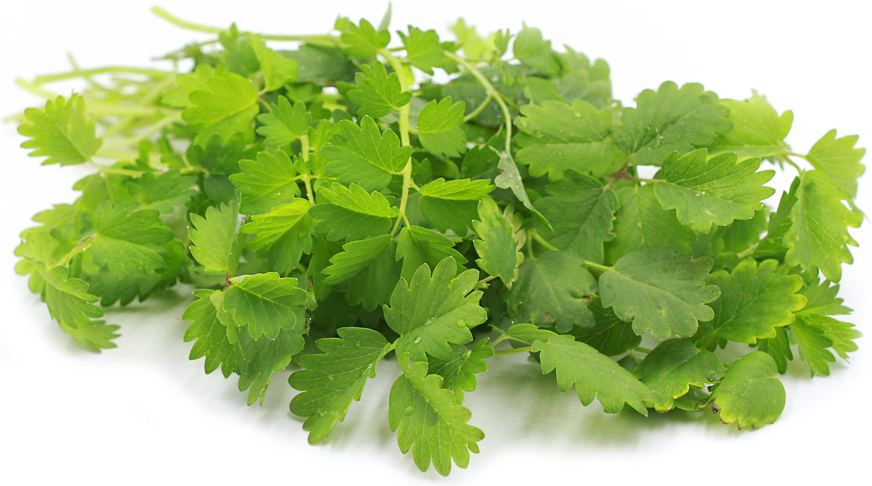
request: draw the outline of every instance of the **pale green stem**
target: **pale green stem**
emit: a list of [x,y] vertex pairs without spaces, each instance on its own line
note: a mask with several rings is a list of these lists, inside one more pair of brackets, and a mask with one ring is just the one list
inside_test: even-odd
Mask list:
[[493,95],[489,92],[486,98],[475,110],[464,117],[464,122],[467,122],[480,114],[490,102],[493,98]]
[[464,66],[472,76],[476,78],[485,89],[487,93],[496,99],[503,113],[506,130],[506,138],[505,149],[506,153],[510,153],[512,133],[512,121],[510,112],[506,103],[503,97],[480,71],[473,65],[465,59],[458,56],[451,52],[445,51],[446,56]]
[[531,352],[531,345],[526,347],[519,348],[513,349],[494,351],[494,356],[498,356],[514,354],[527,352]]
[[169,72],[145,68],[118,66],[108,66],[106,67],[84,70],[77,70],[70,72],[45,75],[38,76],[34,79],[34,83],[40,84],[79,77],[83,77],[87,79],[87,77],[97,74],[114,73],[119,73],[138,74],[154,76],[174,76],[174,72]]
[[49,99],[55,99],[58,95],[47,90],[35,84],[25,80],[22,78],[17,78],[15,81],[18,86],[31,93],[44,98]]
[[589,267],[598,270],[602,272],[612,271],[614,267],[611,267],[603,265],[593,262],[585,260],[584,259],[584,264]]
[[107,142],[104,146],[110,148],[136,145],[141,141],[146,139],[152,135],[158,132],[165,127],[182,119],[181,112],[177,112],[176,114],[170,115],[164,118],[136,136],[130,137],[120,140]]
[[538,242],[547,249],[551,251],[559,251],[559,249],[555,247],[548,242],[542,237],[538,233],[536,230],[527,230],[528,237],[533,237],[531,238]]
[[[392,230],[391,235],[396,234],[400,226],[400,222],[404,221],[408,227],[409,223],[405,213],[409,197],[409,193],[412,183],[412,159],[411,156],[402,172],[403,178],[403,185],[401,199],[399,209],[399,214]],[[402,90],[406,92],[414,81],[412,74],[408,67],[404,66],[400,60],[394,56],[386,49],[381,49],[379,52],[392,67],[397,74]],[[409,124],[410,104],[408,103],[399,109],[399,121],[400,135],[402,146],[410,146],[410,128]]]
[[[309,174],[302,174],[301,177],[303,181],[306,190],[307,198],[309,201],[311,206],[315,206],[314,194],[313,192]],[[310,143],[307,135],[301,135],[302,157],[304,161],[308,162],[309,158],[310,147]]]
[[92,234],[83,240],[75,247],[73,249],[58,260],[53,267],[61,266],[65,265],[76,256],[90,247],[92,241],[97,234]]

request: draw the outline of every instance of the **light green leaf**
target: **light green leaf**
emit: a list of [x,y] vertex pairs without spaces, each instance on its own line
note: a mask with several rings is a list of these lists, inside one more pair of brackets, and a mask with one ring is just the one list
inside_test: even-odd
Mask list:
[[438,157],[458,157],[466,151],[466,135],[460,127],[464,122],[464,116],[466,105],[463,101],[453,103],[452,96],[447,96],[440,101],[432,100],[420,112],[417,129],[420,143],[429,152]]
[[468,349],[464,346],[452,344],[453,356],[450,360],[443,360],[433,357],[428,357],[429,373],[440,375],[443,379],[442,388],[454,391],[456,404],[461,404],[463,399],[463,393],[474,391],[477,386],[476,374],[484,372],[488,369],[485,359],[492,357],[494,353],[494,348],[487,344],[489,338],[481,338],[472,349]]
[[401,174],[408,163],[411,156],[412,148],[401,146],[399,138],[393,130],[380,131],[377,124],[372,118],[365,116],[358,125],[345,119],[341,122],[339,131],[334,135],[332,143],[321,150],[328,161],[327,172],[340,175],[338,181],[345,184],[356,183],[368,190],[384,189],[390,182],[392,174]]
[[440,177],[418,189],[421,196],[419,204],[422,213],[437,229],[444,232],[450,227],[457,235],[465,235],[472,225],[472,221],[478,217],[477,210],[478,201],[495,189],[488,180],[483,179],[475,180],[466,179],[446,181]]
[[737,265],[730,274],[725,271],[715,272],[707,282],[717,286],[721,292],[720,297],[709,305],[716,314],[711,324],[719,338],[751,344],[756,343],[758,339],[776,338],[776,328],[787,325],[794,321],[794,313],[806,305],[806,298],[797,293],[802,286],[802,278],[797,275],[788,275],[788,266],[780,266],[776,260],[765,260],[758,265],[755,259],[746,259]]
[[275,272],[262,274],[250,275],[230,279],[231,284],[225,291],[224,306],[226,310],[233,313],[233,317],[240,326],[246,326],[250,335],[254,340],[258,340],[263,336],[271,340],[275,340],[281,330],[302,334],[306,332],[305,306],[307,301],[306,291],[297,286],[297,278],[282,278]]
[[827,281],[806,284],[800,292],[807,300],[807,304],[801,310],[793,313],[798,316],[805,315],[842,315],[849,314],[853,310],[843,305],[843,299],[837,296],[840,286]]
[[294,229],[303,228],[307,225],[300,225],[301,220],[307,216],[311,206],[306,199],[296,199],[292,202],[275,208],[271,212],[253,216],[252,221],[240,227],[240,232],[255,236],[246,242],[246,248],[260,251],[272,246],[287,233]]
[[788,110],[779,116],[775,109],[769,104],[765,97],[755,94],[750,98],[743,101],[725,99],[719,102],[730,110],[727,118],[732,124],[732,128],[719,136],[718,142],[710,151],[710,156],[726,153],[735,153],[739,160],[757,157],[762,158],[771,157],[781,153],[789,148],[784,141],[791,128],[793,120],[793,113]]
[[513,45],[513,49],[514,57],[520,61],[521,63],[539,71],[544,74],[551,75],[559,74],[561,70],[561,65],[558,54],[551,49],[551,41],[544,41],[540,30],[536,28],[529,28],[525,26],[517,36]]
[[558,335],[558,334],[548,330],[540,328],[532,324],[514,324],[505,331],[504,336],[508,339],[528,344],[531,344],[535,341],[546,341]]
[[261,405],[269,388],[273,373],[284,370],[290,363],[293,357],[302,350],[305,343],[304,339],[298,330],[281,330],[277,337],[273,340],[261,338],[256,340],[252,338],[248,332],[239,332],[238,341],[235,346],[236,350],[239,377],[238,386],[240,391],[249,390],[247,402],[249,406],[260,399]]
[[515,196],[521,203],[537,217],[540,223],[550,230],[551,226],[549,222],[534,206],[527,192],[520,172],[511,154],[504,152],[500,154],[498,169],[500,173],[494,180],[494,184],[501,189],[510,189]]
[[468,261],[458,252],[454,248],[454,242],[445,236],[432,230],[416,226],[406,226],[399,233],[396,257],[398,261],[402,260],[402,278],[410,281],[418,268],[425,263],[434,269],[444,258],[451,257],[459,264],[464,264]]
[[865,167],[859,163],[865,153],[865,149],[854,147],[858,139],[858,136],[848,136],[837,139],[835,129],[830,131],[817,141],[806,157],[813,167],[829,175],[838,188],[846,192],[853,198],[857,196],[857,179],[865,172]]
[[784,236],[783,244],[787,249],[784,262],[790,265],[801,265],[804,270],[812,272],[816,266],[831,281],[838,282],[841,277],[841,263],[853,263],[853,258],[846,244],[853,242],[847,231],[847,227],[858,227],[860,223],[858,216],[842,204],[842,200],[850,199],[850,195],[837,187],[825,173],[813,169],[800,175],[801,182],[796,193],[796,201],[790,213],[791,225]]
[[[188,97],[193,91],[205,90],[209,89],[207,83],[216,73],[216,69],[204,63],[200,63],[191,73],[180,74],[175,77],[174,81],[176,85],[168,90],[162,99],[163,103],[176,108],[186,108],[192,104]],[[218,66],[217,73],[220,75],[227,71],[223,66]]]
[[348,55],[355,57],[372,57],[381,49],[386,47],[390,41],[390,34],[388,30],[384,29],[377,30],[367,21],[363,19],[360,20],[359,26],[344,17],[337,20],[335,28],[342,32],[341,37],[342,42],[346,45],[345,49]]
[[437,33],[433,30],[422,31],[416,27],[409,26],[409,32],[408,37],[401,32],[398,33],[403,42],[406,53],[405,59],[417,68],[429,74],[433,75],[433,67],[442,67],[443,57],[443,49]]
[[313,206],[310,211],[311,216],[318,221],[315,227],[315,231],[320,234],[326,234],[329,240],[336,241],[347,239],[354,240],[386,233],[390,230],[391,220],[399,215],[399,210],[391,206],[386,197],[378,192],[370,193],[356,184],[346,187],[338,183],[333,183],[332,188],[322,187],[318,192],[318,197],[327,203]]
[[790,327],[789,335],[791,342],[797,344],[800,358],[809,368],[812,378],[816,372],[827,377],[830,373],[828,363],[833,363],[837,360],[827,348],[833,347],[833,341],[826,336],[823,328],[816,325],[817,321],[823,318],[822,316],[809,316],[807,317],[798,317]]
[[456,262],[451,258],[446,258],[435,267],[431,276],[429,267],[425,265],[420,266],[409,283],[400,279],[390,298],[390,306],[384,306],[384,317],[391,329],[401,335],[396,347],[399,357],[408,354],[413,361],[426,361],[426,354],[445,360],[452,359],[453,353],[450,344],[464,345],[472,340],[471,328],[487,321],[487,313],[479,304],[482,293],[474,289],[478,281],[478,270],[466,270],[458,275]]
[[551,181],[562,180],[565,170],[572,169],[583,174],[591,173],[598,177],[613,173],[620,169],[627,156],[612,144],[607,141],[612,123],[612,113],[607,110],[598,111],[593,105],[581,100],[577,100],[570,104],[559,101],[545,101],[537,105],[529,104],[521,107],[521,112],[524,116],[515,120],[515,124],[523,133],[517,137],[517,142],[522,148],[517,154],[517,161],[522,164],[529,165],[530,174],[537,177],[547,175]]
[[259,36],[251,34],[247,34],[249,42],[255,53],[265,80],[264,92],[269,92],[277,90],[281,88],[286,84],[293,81],[297,78],[299,65],[295,60],[284,56],[266,46],[263,41]]
[[324,269],[323,273],[328,276],[325,280],[325,284],[332,285],[347,280],[357,274],[378,257],[380,253],[392,243],[391,235],[386,234],[369,238],[350,242],[343,245],[343,251],[330,258],[331,265]]
[[739,429],[748,427],[755,429],[774,422],[780,415],[784,407],[786,397],[784,388],[777,376],[776,364],[768,354],[761,352],[752,352],[730,365],[721,382],[712,389],[713,410],[720,413],[720,420],[727,425],[738,421]]
[[266,145],[272,147],[281,147],[289,145],[295,140],[307,134],[311,124],[311,115],[307,110],[305,103],[299,101],[291,105],[290,101],[284,96],[279,96],[276,104],[272,105],[272,112],[258,115],[257,120],[262,126],[257,129],[257,133],[266,138]]
[[391,348],[389,344],[379,332],[366,328],[342,327],[337,330],[338,338],[319,339],[315,344],[324,354],[311,354],[302,356],[297,360],[303,369],[292,374],[289,379],[289,383],[293,388],[302,392],[292,399],[290,409],[295,414],[307,418],[303,426],[309,432],[309,442],[314,444],[328,437],[337,421],[343,421],[349,407],[354,400],[359,400],[367,380],[375,377],[377,364]]
[[256,160],[243,160],[239,163],[242,173],[232,175],[230,179],[242,196],[242,212],[246,214],[260,214],[268,212],[277,206],[290,203],[301,193],[296,180],[297,174],[293,163],[287,153],[279,149],[274,156],[267,152],[259,152]]
[[166,250],[166,244],[173,239],[173,232],[163,224],[158,211],[145,209],[137,210],[138,203],[134,202],[123,203],[113,208],[108,201],[97,208],[92,217],[93,226],[96,233],[91,242],[89,250],[96,264],[117,275],[146,275],[165,265],[162,255]]
[[509,293],[507,299],[508,309],[515,321],[532,323],[540,327],[555,327],[558,332],[565,333],[575,327],[590,327],[594,325],[594,317],[588,308],[597,281],[584,266],[584,262],[573,254],[565,251],[550,251],[537,258],[527,258],[521,267],[519,278]]
[[217,134],[224,140],[241,131],[246,141],[253,140],[253,121],[259,110],[257,105],[258,93],[250,81],[235,73],[225,72],[211,77],[206,83],[206,88],[190,92],[189,99],[192,104],[184,110],[182,117],[197,134],[194,143],[203,145],[207,143],[212,136]]
[[657,412],[666,412],[673,408],[675,400],[687,394],[692,386],[703,387],[718,381],[725,375],[725,369],[719,358],[711,352],[699,349],[691,341],[682,339],[672,339],[661,343],[650,353],[645,358],[633,372],[645,384],[652,387],[658,398],[653,404]]
[[58,163],[62,165],[80,164],[91,160],[102,144],[102,139],[96,137],[96,126],[86,109],[84,98],[74,94],[67,100],[60,96],[47,102],[44,109],[30,108],[24,111],[26,122],[21,124],[17,130],[20,134],[31,139],[22,143],[21,147],[33,149],[28,155],[32,157],[47,156],[43,164]]
[[195,360],[205,356],[205,370],[208,375],[220,367],[225,379],[235,371],[236,365],[235,349],[228,337],[228,331],[225,325],[219,320],[216,308],[211,299],[213,293],[221,293],[220,290],[199,289],[193,293],[199,298],[189,305],[182,316],[183,320],[191,322],[184,335],[184,342],[195,341],[188,359]]
[[228,204],[223,204],[218,207],[211,206],[206,210],[205,217],[195,214],[190,215],[192,225],[189,229],[189,233],[192,244],[190,250],[193,257],[204,267],[203,272],[208,274],[231,275],[235,273],[239,258],[241,246],[237,237],[237,228],[239,209],[238,199]]
[[656,394],[616,362],[584,343],[575,341],[570,335],[560,335],[545,341],[538,340],[533,342],[531,351],[539,353],[543,375],[556,370],[557,385],[562,392],[568,392],[574,385],[581,404],[587,407],[596,396],[607,413],[619,413],[623,408],[625,403],[640,413],[647,416],[647,409],[643,402],[656,400]]
[[523,255],[520,251],[525,240],[516,235],[515,231],[510,223],[514,216],[512,204],[508,206],[505,213],[501,211],[494,200],[487,195],[478,203],[478,220],[473,222],[473,226],[480,239],[472,241],[479,257],[476,261],[479,267],[490,275],[500,278],[507,288],[511,288],[513,283],[518,277],[520,264],[523,260]]
[[553,232],[547,232],[543,234],[550,244],[561,250],[566,250],[582,258],[598,263],[604,262],[604,243],[612,240],[616,236],[612,231],[612,224],[619,206],[618,197],[614,191],[606,188],[596,178],[570,170],[564,179],[548,185],[549,196],[539,199],[535,205],[552,224]]
[[376,118],[380,118],[409,103],[412,96],[408,91],[403,91],[397,73],[388,74],[384,65],[376,60],[371,66],[366,64],[361,66],[361,71],[355,74],[356,88],[348,91],[347,96],[351,101],[360,106],[356,115],[361,117],[366,115]]
[[776,173],[771,170],[757,171],[761,159],[749,159],[738,162],[735,154],[728,153],[709,158],[704,148],[689,153],[679,158],[674,152],[663,163],[662,168],[654,177],[663,181],[654,184],[655,193],[665,210],[676,209],[679,221],[701,233],[709,233],[712,225],[725,226],[736,220],[749,220],[763,206],[761,201],[775,193],[774,189],[764,186]]
[[196,195],[197,191],[193,189],[197,183],[197,177],[188,175],[181,175],[178,169],[160,173],[146,173],[127,185],[130,193],[135,200],[140,201],[139,209],[153,209],[165,214],[172,213],[177,207],[185,205],[190,199]]
[[696,331],[699,321],[713,320],[714,312],[705,304],[715,300],[719,294],[718,287],[705,284],[713,260],[706,258],[692,260],[689,256],[675,253],[671,250],[647,250],[627,254],[620,258],[612,269],[604,272],[599,279],[600,293],[604,307],[613,307],[616,315],[624,320],[633,322],[633,330],[640,335],[650,331],[655,338],[664,339],[674,334],[679,337],[689,337]]

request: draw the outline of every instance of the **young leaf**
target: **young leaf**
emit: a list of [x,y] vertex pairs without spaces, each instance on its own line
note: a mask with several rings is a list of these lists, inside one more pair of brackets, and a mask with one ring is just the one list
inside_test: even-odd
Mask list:
[[835,363],[835,358],[827,348],[833,347],[833,341],[826,337],[823,329],[815,325],[820,316],[799,317],[790,327],[790,340],[797,344],[800,358],[809,368],[812,377],[816,372],[827,377],[830,373],[828,363]]
[[453,99],[449,96],[440,101],[432,100],[422,110],[419,116],[417,129],[420,143],[429,152],[438,157],[458,157],[466,151],[466,135],[460,127],[464,122],[464,116],[466,105],[463,101],[453,103]]
[[194,91],[189,96],[191,105],[184,110],[182,117],[198,135],[193,142],[205,145],[213,135],[219,135],[222,140],[226,140],[236,133],[241,131],[246,140],[253,140],[253,121],[259,110],[257,106],[258,93],[251,82],[241,76],[231,72],[227,72],[210,77],[206,84],[206,88]]
[[687,394],[692,386],[702,387],[716,382],[725,375],[725,369],[719,358],[712,353],[698,348],[691,341],[682,339],[672,339],[661,343],[650,353],[645,358],[633,373],[645,384],[652,387],[658,398],[653,404],[657,412],[666,412],[673,408],[675,400]]
[[272,112],[258,115],[257,120],[262,126],[257,129],[257,133],[265,138],[266,145],[272,147],[283,147],[289,145],[295,140],[307,134],[311,124],[311,115],[307,110],[305,103],[299,101],[291,105],[290,101],[284,96],[279,96],[276,104],[272,105]]
[[494,348],[487,344],[489,338],[483,338],[476,343],[473,349],[468,349],[464,346],[452,344],[453,356],[450,360],[443,360],[433,357],[428,357],[429,367],[429,374],[439,374],[443,379],[442,387],[455,393],[455,404],[461,404],[463,400],[463,393],[474,391],[477,386],[476,374],[485,372],[488,368],[484,360],[494,355]]
[[628,254],[620,258],[612,269],[604,272],[599,280],[602,302],[604,307],[613,307],[617,316],[626,321],[632,320],[634,330],[638,335],[650,331],[655,338],[664,339],[674,334],[679,337],[688,337],[695,332],[699,321],[713,320],[714,312],[706,304],[717,299],[720,290],[715,286],[705,284],[713,262],[709,258],[691,259],[688,255],[676,254],[669,250],[647,250]]
[[32,157],[47,156],[43,164],[58,163],[62,165],[80,164],[91,160],[101,146],[102,140],[96,137],[96,126],[94,120],[89,117],[83,97],[74,94],[67,101],[62,97],[47,101],[45,109],[28,108],[24,113],[27,122],[20,125],[17,131],[22,135],[31,139],[22,143],[21,147],[35,149],[28,154]]
[[242,173],[232,175],[230,179],[242,197],[241,201],[243,214],[260,214],[270,212],[274,207],[292,202],[301,193],[296,178],[297,174],[289,155],[280,149],[275,155],[265,152],[258,153],[256,160],[243,160],[239,162]]
[[431,268],[435,268],[444,258],[451,257],[459,264],[464,264],[468,261],[458,252],[454,248],[454,242],[445,236],[434,231],[417,226],[406,226],[399,233],[396,257],[397,261],[402,260],[402,278],[410,282],[415,272],[421,265],[426,263]]
[[419,188],[420,195],[419,206],[424,216],[439,230],[444,232],[450,227],[457,235],[465,235],[472,225],[472,221],[478,217],[477,210],[478,201],[495,189],[488,180],[471,180],[467,179],[447,181],[439,178]]
[[160,221],[158,210],[137,210],[138,203],[132,202],[123,203],[113,208],[107,201],[97,208],[91,219],[96,233],[91,241],[90,250],[96,263],[115,275],[145,275],[165,265],[161,253],[166,251],[166,243],[173,239],[173,232]]
[[242,391],[249,390],[247,402],[249,406],[259,400],[263,402],[269,387],[273,373],[284,370],[290,363],[293,357],[302,350],[305,343],[302,335],[296,330],[281,330],[274,340],[262,338],[256,340],[247,332],[239,332],[238,341],[236,345],[237,364],[239,374],[238,389]]
[[408,30],[409,32],[408,37],[401,32],[398,33],[403,42],[406,53],[405,59],[417,68],[427,73],[433,75],[433,67],[441,67],[443,63],[443,48],[439,41],[438,34],[433,30],[423,31],[416,27],[409,26]]
[[737,422],[739,429],[749,427],[753,429],[772,423],[780,416],[785,404],[785,390],[777,376],[776,364],[768,354],[761,352],[753,352],[741,358],[730,366],[721,381],[714,387],[711,395],[713,411],[720,414],[720,420],[727,425]]
[[390,34],[388,30],[384,29],[376,30],[367,20],[361,19],[358,26],[344,18],[340,18],[336,24],[336,29],[342,32],[341,36],[342,42],[346,45],[345,49],[348,55],[355,57],[372,57],[381,49],[386,47],[390,41]]
[[277,90],[281,88],[286,84],[293,81],[297,78],[299,63],[293,59],[286,57],[267,47],[259,36],[255,35],[249,34],[248,39],[260,65],[260,69],[263,73],[265,82],[264,91],[269,92]]
[[276,273],[271,273],[235,277],[230,280],[231,285],[225,290],[224,307],[227,311],[232,312],[235,320],[240,326],[247,326],[248,332],[254,340],[259,340],[262,336],[274,341],[282,330],[299,334],[306,333],[306,324],[305,307],[307,300],[307,293],[297,286],[297,278],[282,278]]
[[859,163],[865,153],[865,149],[854,147],[858,139],[858,136],[848,136],[837,139],[835,129],[830,131],[817,141],[806,157],[813,167],[829,175],[832,180],[838,188],[847,193],[853,198],[857,196],[857,179],[864,173],[865,167]]
[[205,356],[205,370],[208,375],[220,367],[225,378],[235,371],[236,365],[235,349],[228,337],[228,331],[225,325],[219,320],[216,308],[211,299],[213,293],[220,293],[220,290],[199,289],[193,293],[198,299],[189,305],[182,316],[183,320],[191,322],[184,335],[184,342],[195,341],[188,359],[195,360]]
[[725,226],[736,220],[748,220],[763,206],[761,201],[773,195],[775,190],[764,185],[776,173],[771,170],[758,171],[760,159],[749,159],[738,162],[735,154],[723,154],[709,158],[704,148],[689,153],[679,158],[675,152],[663,162],[662,168],[654,177],[664,181],[654,184],[655,193],[665,210],[676,209],[679,221],[700,233],[709,233],[712,225]]
[[205,64],[198,64],[192,72],[184,74],[180,74],[175,77],[174,81],[176,85],[168,90],[164,95],[162,99],[163,103],[176,108],[186,108],[192,104],[188,96],[195,91],[205,90],[209,89],[207,83],[211,78],[215,76],[216,72],[220,75],[226,71],[223,66],[218,66],[217,69],[210,66]]
[[289,407],[293,413],[307,418],[303,426],[309,433],[309,442],[314,444],[328,437],[337,421],[343,421],[349,407],[354,400],[360,400],[367,379],[375,377],[377,364],[391,348],[387,341],[379,332],[365,328],[344,327],[337,330],[338,338],[319,339],[316,344],[323,354],[313,354],[301,356],[298,361],[303,370],[295,372],[289,377],[289,385],[302,392],[294,397]]
[[651,402],[657,399],[652,390],[615,362],[586,344],[574,340],[570,335],[560,335],[545,341],[537,340],[533,342],[531,351],[540,353],[541,368],[544,375],[557,370],[556,376],[559,389],[565,393],[574,385],[581,404],[587,407],[596,396],[607,413],[619,413],[623,408],[625,403],[640,413],[647,416],[647,409],[644,404],[645,401]]
[[390,229],[392,220],[399,215],[398,209],[390,206],[388,200],[379,192],[370,193],[356,184],[346,187],[338,183],[333,183],[331,190],[323,186],[317,194],[328,204],[320,204],[313,207],[310,211],[311,216],[318,221],[315,226],[315,231],[320,234],[326,234],[329,241],[336,241],[346,239],[355,240],[387,233]]
[[719,102],[730,110],[727,118],[732,124],[732,129],[720,135],[717,144],[710,151],[711,156],[726,153],[735,153],[739,160],[757,157],[763,158],[774,156],[790,149],[784,141],[791,128],[793,120],[793,113],[789,110],[784,112],[779,116],[777,112],[768,102],[765,97],[755,94],[750,98],[743,101],[725,99]]
[[371,66],[363,65],[360,72],[355,75],[356,88],[348,91],[347,96],[351,101],[360,106],[356,114],[361,117],[366,115],[376,118],[380,118],[409,103],[412,95],[407,91],[402,90],[399,79],[396,73],[388,74],[384,65],[377,61]]
[[401,335],[396,347],[399,357],[408,354],[408,358],[417,361],[426,361],[425,353],[443,360],[451,360],[453,353],[450,343],[462,345],[472,340],[471,328],[487,321],[487,313],[479,304],[482,293],[474,289],[478,280],[478,270],[466,270],[458,275],[456,262],[451,258],[446,258],[436,266],[431,275],[428,265],[420,265],[410,282],[399,280],[390,299],[390,306],[384,306],[385,319],[392,330]]
[[471,414],[468,409],[456,403],[454,393],[443,388],[443,380],[441,376],[432,374],[428,375],[428,363],[418,362],[412,364],[395,382],[390,392],[389,423],[392,430],[398,430],[399,449],[405,454],[411,449],[414,462],[422,471],[426,471],[432,463],[437,472],[445,477],[450,473],[452,459],[458,467],[465,468],[469,461],[469,452],[479,453],[477,442],[485,438],[482,431],[468,424]]
[[490,275],[500,278],[506,287],[511,288],[513,283],[518,277],[519,267],[523,259],[523,255],[515,238],[515,232],[507,219],[492,198],[486,196],[478,203],[478,220],[473,222],[473,226],[480,239],[473,241],[476,251],[480,257],[476,262],[480,268]]
[[552,75],[559,74],[561,70],[558,54],[551,49],[551,42],[544,40],[540,30],[535,28],[529,28],[525,26],[517,36],[513,45],[513,49],[514,57],[522,63],[535,69],[546,75]]
[[237,236],[237,228],[239,209],[239,202],[235,200],[228,205],[223,204],[216,208],[212,206],[206,209],[205,217],[195,214],[190,215],[192,225],[189,229],[190,238],[193,245],[190,250],[193,257],[204,267],[203,272],[209,274],[225,275],[234,274],[238,263],[240,246]]
[[408,163],[411,156],[412,148],[408,146],[401,146],[399,138],[393,130],[380,131],[377,124],[372,118],[364,116],[359,125],[347,120],[343,120],[338,131],[333,138],[332,144],[323,148],[322,152],[329,162],[327,166],[327,172],[339,174],[339,182],[346,184],[355,183],[370,191],[382,189],[390,183],[392,174],[400,174]]

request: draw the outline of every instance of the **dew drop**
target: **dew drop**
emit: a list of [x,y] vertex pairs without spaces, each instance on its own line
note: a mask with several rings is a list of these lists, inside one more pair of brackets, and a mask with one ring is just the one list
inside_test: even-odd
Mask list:
[[419,336],[414,339],[414,344],[419,344],[421,342],[422,338]]
[[410,415],[414,411],[414,407],[413,406],[409,406],[402,410],[405,415]]

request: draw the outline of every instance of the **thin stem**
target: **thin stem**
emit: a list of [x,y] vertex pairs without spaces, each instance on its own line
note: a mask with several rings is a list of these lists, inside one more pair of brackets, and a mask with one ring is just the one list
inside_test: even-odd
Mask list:
[[532,237],[536,241],[538,242],[547,249],[551,251],[559,251],[559,249],[555,247],[548,242],[538,234],[537,230],[528,230],[528,237]]
[[799,174],[802,174],[802,169],[793,161],[789,158],[790,155],[805,158],[803,155],[790,152],[783,152],[781,155],[786,162],[791,165],[796,169]]
[[491,101],[493,99],[493,95],[489,92],[484,101],[474,110],[470,113],[464,117],[464,122],[467,122],[472,119],[479,115]]
[[[401,220],[408,226],[410,225],[405,213],[409,197],[409,193],[412,183],[412,158],[410,156],[408,161],[402,172],[403,178],[403,183],[401,199],[399,209],[399,214],[392,229],[391,235],[397,234]],[[401,90],[408,91],[414,79],[410,69],[402,64],[403,63],[386,49],[380,49],[379,53],[392,67],[397,74],[401,86]],[[410,104],[409,103],[399,108],[399,123],[400,135],[402,146],[410,146],[410,138],[409,134],[410,130],[409,118],[410,114]]]
[[106,67],[84,70],[75,70],[70,72],[53,74],[37,76],[34,80],[34,83],[39,84],[80,77],[88,78],[88,77],[96,74],[115,73],[121,73],[138,74],[154,76],[174,76],[175,73],[151,69],[143,68],[119,66],[106,66]]
[[479,283],[485,284],[497,278],[497,276],[493,275],[489,275],[491,276],[485,277],[485,278],[480,280]]
[[611,267],[603,265],[593,262],[585,260],[584,259],[584,264],[589,267],[598,270],[602,272],[612,271],[614,267]]
[[495,351],[493,356],[498,356],[514,354],[527,352],[531,352],[531,345],[526,347],[504,350]]
[[485,89],[488,94],[494,97],[500,106],[504,116],[506,131],[506,140],[505,149],[506,153],[510,153],[512,133],[512,122],[510,112],[503,97],[477,68],[465,59],[458,56],[451,52],[445,51],[446,56],[464,66],[472,76],[476,78]]
[[739,260],[746,258],[748,256],[752,255],[756,250],[759,244],[759,242],[758,242],[754,244],[749,248],[741,252],[736,255]]
[[639,346],[637,346],[634,350],[642,353],[649,354],[652,352],[652,349],[647,348]]
[[[304,183],[305,188],[308,201],[309,201],[311,206],[315,206],[314,194],[313,192],[309,174],[302,174],[301,177]],[[310,143],[307,135],[301,135],[302,157],[305,162],[309,161]]]
[[664,180],[660,179],[655,179],[641,178],[627,174],[622,177],[634,181],[648,183],[665,182]]
[[144,172],[140,171],[126,169],[114,167],[103,166],[93,162],[90,164],[102,172],[111,174],[124,175],[134,177],[138,177],[144,174]]
[[44,98],[49,99],[54,99],[59,95],[51,92],[41,87],[22,78],[17,78],[15,81],[18,86],[31,93]]
[[91,234],[86,238],[78,243],[79,244],[58,260],[53,267],[61,266],[65,265],[76,256],[87,249],[90,245],[96,234]]
[[141,133],[137,135],[116,141],[107,142],[103,147],[117,147],[135,145],[141,141],[146,139],[152,135],[158,132],[165,127],[182,119],[182,115],[181,111],[171,115],[169,115],[153,125]]
[[137,159],[140,155],[138,151],[134,150],[124,150],[114,149],[109,147],[99,149],[95,156],[100,158],[117,159],[122,160],[126,159],[133,160]]

